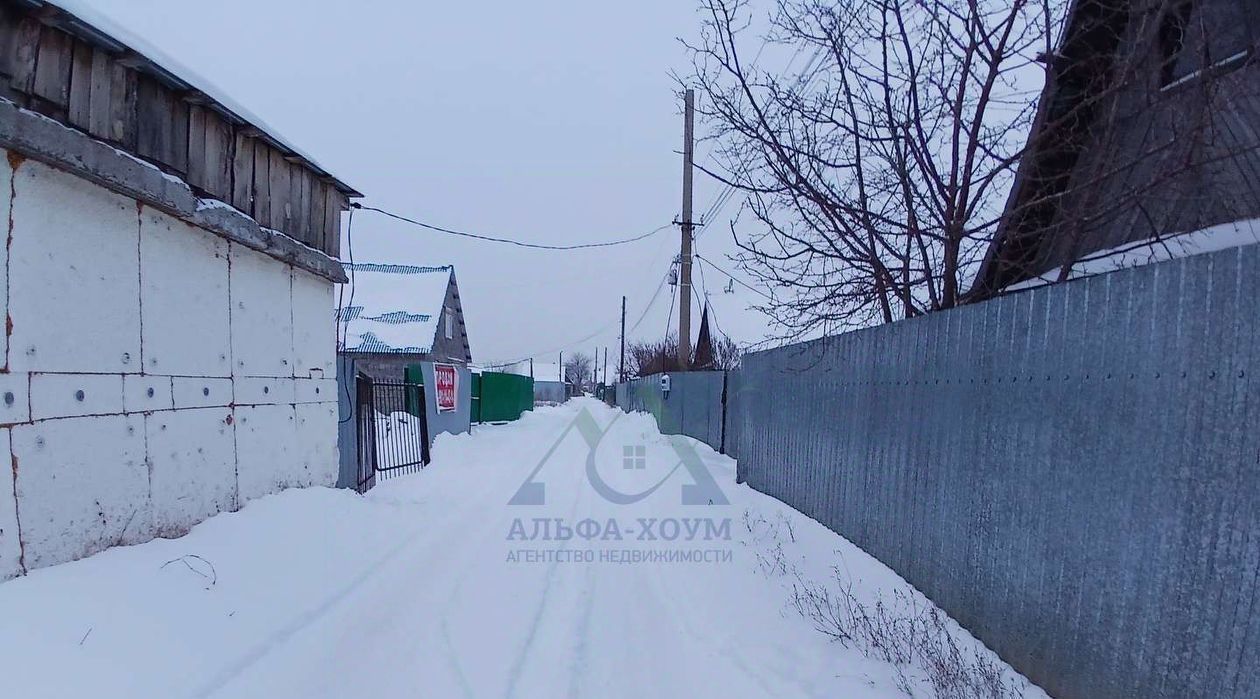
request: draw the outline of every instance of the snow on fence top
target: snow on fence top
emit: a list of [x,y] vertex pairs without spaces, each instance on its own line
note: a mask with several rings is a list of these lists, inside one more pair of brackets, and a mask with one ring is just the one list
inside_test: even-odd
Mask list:
[[345,293],[346,306],[342,309],[340,321],[346,326],[345,351],[426,354],[432,351],[453,273],[453,266],[417,266],[365,263],[345,264],[352,278]]

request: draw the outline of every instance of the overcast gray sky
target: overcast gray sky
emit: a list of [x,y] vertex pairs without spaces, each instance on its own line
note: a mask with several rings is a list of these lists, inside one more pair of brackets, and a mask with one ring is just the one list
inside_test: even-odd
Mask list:
[[[673,220],[680,212],[681,108],[669,70],[685,71],[686,56],[676,37],[695,35],[700,20],[690,0],[641,0],[630,3],[559,0],[526,3],[497,0],[476,3],[392,0],[352,3],[317,0],[218,0],[212,8],[195,0],[96,0],[99,9],[221,88],[366,196],[364,203],[448,227],[548,243],[575,243],[621,238],[647,231]],[[628,296],[628,325],[640,316],[678,249],[676,227],[630,246],[583,252],[540,252],[448,237],[360,211],[353,228],[355,260],[456,266],[475,362],[488,362],[608,346],[614,371],[620,296]],[[704,279],[722,329],[740,342],[762,339],[765,320],[747,309],[756,296],[737,286],[734,294],[722,293],[726,280],[709,268]],[[656,339],[665,332],[670,305],[668,285],[630,339]],[[735,249],[723,224],[700,235],[697,249],[718,262]],[[707,209],[720,188],[697,172],[696,211]],[[605,326],[594,338],[574,343]]]

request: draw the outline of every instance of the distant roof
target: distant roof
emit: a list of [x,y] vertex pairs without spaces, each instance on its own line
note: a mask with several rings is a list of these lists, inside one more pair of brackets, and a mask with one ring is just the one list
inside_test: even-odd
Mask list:
[[340,319],[346,328],[345,351],[425,354],[431,352],[453,271],[453,266],[419,266],[369,263],[352,263],[344,265],[351,278],[344,292],[344,306]]
[[125,51],[135,54],[136,62],[168,84],[191,93],[200,93],[210,100],[209,106],[233,121],[249,124],[274,146],[303,161],[305,166],[321,175],[328,176],[339,190],[352,197],[361,197],[360,193],[335,177],[308,154],[281,136],[278,131],[238,103],[210,82],[100,11],[91,0],[18,0],[21,4],[38,9],[58,10],[65,15],[46,18],[64,30],[92,43],[116,52]]
[[[561,370],[559,363],[534,360],[532,365],[533,375],[536,381],[562,381]],[[493,366],[488,369],[498,372],[529,376],[531,369],[531,360],[524,360],[513,364]]]

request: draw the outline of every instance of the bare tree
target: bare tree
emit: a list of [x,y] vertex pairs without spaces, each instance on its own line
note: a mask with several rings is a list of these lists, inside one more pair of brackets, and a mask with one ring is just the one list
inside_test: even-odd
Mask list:
[[580,352],[575,352],[566,358],[563,369],[565,381],[576,388],[585,391],[594,391],[594,371],[595,363],[593,358]]
[[714,342],[715,360],[715,369],[728,371],[738,368],[742,355],[742,350],[737,343],[727,336],[723,335]]
[[630,376],[637,377],[642,377],[674,371],[678,368],[678,343],[675,335],[671,334],[662,340],[658,341],[637,342],[627,345],[627,370]]
[[[983,298],[1032,275],[1065,280],[1078,264],[1131,245],[1155,256],[1178,244],[1175,234],[1260,215],[1258,131],[1236,127],[1258,108],[1254,42],[1243,3],[1172,0],[1099,0],[1073,17],[1073,35],[1060,38],[1066,2],[1039,0],[775,0],[765,30],[758,30],[748,0],[700,0],[705,20],[700,40],[689,45],[695,70],[682,81],[703,91],[700,110],[720,165],[708,172],[742,194],[745,202],[732,226],[742,268],[772,289],[771,299],[761,305],[783,337],[819,334],[951,308],[972,298]],[[803,58],[805,67],[794,72],[757,69],[762,51]],[[1037,100],[1044,84],[1052,85],[1051,100]],[[972,284],[984,261],[987,272]]]
[[[1046,68],[1035,59],[1049,50],[1059,12],[1049,0],[776,0],[767,31],[755,33],[747,0],[700,0],[705,21],[699,41],[689,45],[695,70],[683,81],[703,91],[700,112],[721,164],[712,174],[746,196],[741,214],[751,216],[750,233],[736,236],[741,267],[774,290],[774,300],[761,305],[786,337],[890,321],[959,304],[964,276],[977,264],[992,236],[1035,110],[1034,99]],[[766,48],[808,57],[805,69],[794,75],[777,75],[755,67],[757,52]]]

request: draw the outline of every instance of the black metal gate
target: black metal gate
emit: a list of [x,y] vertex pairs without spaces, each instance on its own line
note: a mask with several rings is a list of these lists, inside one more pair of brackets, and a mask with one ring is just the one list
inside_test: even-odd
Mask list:
[[356,378],[356,420],[358,436],[358,469],[357,490],[364,493],[376,484],[377,479],[417,472],[430,462],[428,427],[426,417],[426,404],[423,384],[377,381],[362,372]]

